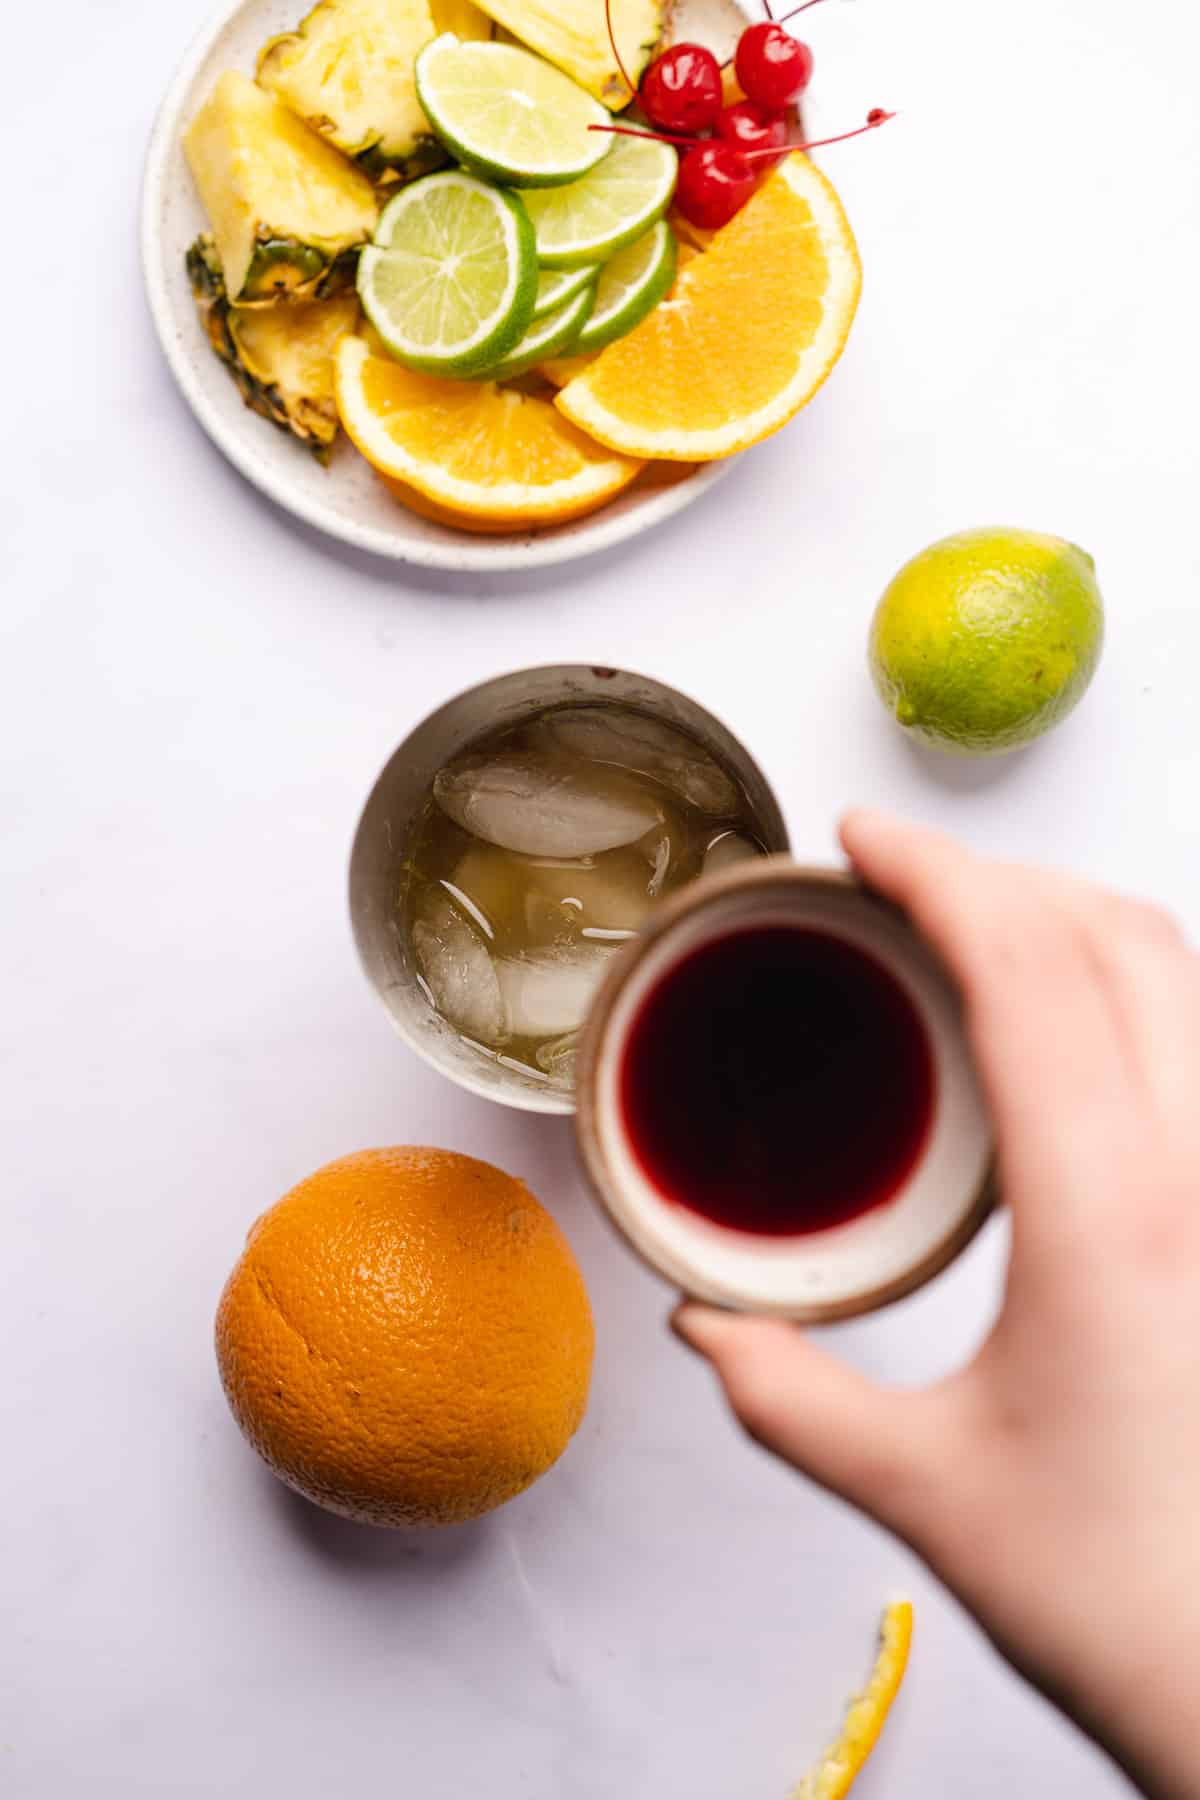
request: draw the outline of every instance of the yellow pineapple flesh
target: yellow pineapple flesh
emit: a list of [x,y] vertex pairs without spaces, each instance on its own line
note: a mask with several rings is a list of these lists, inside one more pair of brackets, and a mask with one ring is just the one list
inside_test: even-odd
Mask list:
[[[609,37],[604,0],[481,0],[482,7],[498,25],[571,76],[576,82],[615,112],[629,104],[632,96],[618,66]],[[667,0],[612,0],[612,22],[621,60],[635,84],[663,38],[666,22]]]
[[414,74],[415,55],[437,33],[429,0],[321,0],[294,32],[268,42],[259,58],[258,81],[277,95],[313,129],[379,179],[393,172],[407,178],[436,166],[445,159],[417,99]]
[[369,179],[275,97],[238,72],[224,74],[185,135],[184,151],[210,222],[229,298],[237,306],[321,298],[352,280],[356,251],[369,240],[378,217],[378,203]]
[[435,35],[451,32],[463,40],[488,40],[493,34],[493,20],[472,0],[429,0]]

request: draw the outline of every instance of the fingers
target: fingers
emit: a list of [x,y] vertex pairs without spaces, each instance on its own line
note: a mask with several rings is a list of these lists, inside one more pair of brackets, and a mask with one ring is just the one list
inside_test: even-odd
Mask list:
[[977,899],[980,882],[978,859],[945,834],[860,808],[847,814],[840,827],[841,841],[852,863],[867,883],[906,912],[920,932],[937,948],[964,987],[974,965],[970,932],[971,904]]
[[1113,901],[1121,910],[1113,934],[1106,976],[1129,1064],[1130,1076],[1151,1103],[1159,1123],[1172,1135],[1185,1133],[1187,1142],[1195,1142],[1200,1121],[1195,1099],[1200,1079],[1200,958],[1188,950],[1177,927],[1165,917],[1141,916],[1131,903]]
[[673,1316],[675,1333],[712,1363],[733,1411],[749,1435],[808,1476],[911,1541],[922,1537],[925,1512],[938,1504],[938,1484],[932,1471],[938,1434],[930,1429],[931,1396],[881,1389],[819,1350],[797,1328],[779,1321],[732,1315],[688,1301]]
[[1181,933],[1166,913],[1062,874],[980,859],[941,834],[872,813],[852,813],[843,824],[843,842],[864,879],[906,910],[917,928],[942,956],[964,992],[976,1055],[999,1123],[1021,1124],[1047,1107],[1047,1098],[1103,1113],[1124,1092],[1139,1059],[1131,1045],[1149,1027],[1148,1004],[1139,1008],[1137,988],[1126,979],[1129,963],[1159,955],[1189,957]]
[[1182,1118],[1200,1074],[1200,966],[1175,922],[1159,909],[1057,873],[980,859],[942,835],[871,813],[853,813],[843,824],[843,842],[864,879],[906,910],[917,928],[941,954],[965,995],[968,1028],[997,1131],[1008,1196],[1020,1214],[1024,1196],[1056,1195],[1053,1210],[1040,1205],[1021,1236],[1044,1229],[1056,1244],[1066,1247],[1095,1225],[1093,1190],[1113,1185],[1079,1178],[1129,1159],[1159,1125]]
[[1121,894],[1092,890],[1113,932],[1119,933],[1126,941],[1165,951],[1190,954],[1189,942],[1178,921],[1162,907]]
[[1020,901],[1027,917],[1031,899],[1043,910],[1090,925],[1100,950],[1124,941],[1189,954],[1189,945],[1177,921],[1163,908],[1051,870],[1026,867],[979,857],[943,833],[866,809],[855,809],[843,819],[840,836],[849,857],[866,882],[906,911],[929,941],[934,943],[964,986],[986,980],[986,960],[982,955],[1005,911]]
[[[940,955],[959,986],[972,1016],[976,1051],[986,1079],[995,1071],[1001,1098],[1022,1078],[1044,1098],[1047,1071],[1095,1090],[1100,1072],[1116,1068],[1110,1028],[1082,937],[1075,929],[1065,892],[1073,886],[1064,877],[980,858],[939,832],[870,812],[855,812],[844,820],[841,838],[859,873],[872,887],[905,910],[918,931]],[[1065,1010],[1053,1003],[1062,987],[1074,988],[1074,1004]],[[1057,1025],[1069,1024],[1071,1043],[1058,1042]]]
[[1072,885],[1059,876],[980,859],[942,834],[871,813],[853,813],[843,823],[843,843],[866,881],[905,910],[917,929],[940,954],[964,995],[971,1038],[991,1108],[1001,1133],[1045,1109],[1047,1094],[1078,1105],[1105,1104],[1122,1077],[1122,1063],[1113,1018],[1100,982],[1094,952],[1066,895]]

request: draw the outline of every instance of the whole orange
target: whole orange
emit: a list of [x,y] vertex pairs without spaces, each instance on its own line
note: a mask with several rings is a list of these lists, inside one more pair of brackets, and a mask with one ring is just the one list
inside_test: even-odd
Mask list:
[[256,1222],[222,1296],[215,1325],[218,1361],[227,1399],[244,1434],[277,1475],[311,1501],[349,1518],[385,1526],[432,1526],[473,1519],[519,1494],[559,1459],[585,1413],[594,1347],[593,1321],[582,1277],[562,1231],[520,1181],[479,1160],[431,1148],[395,1148],[358,1153],[329,1165],[294,1189]]

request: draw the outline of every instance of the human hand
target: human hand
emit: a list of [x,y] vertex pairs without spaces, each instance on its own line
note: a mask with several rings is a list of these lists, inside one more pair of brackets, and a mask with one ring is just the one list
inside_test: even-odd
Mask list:
[[1165,913],[1057,874],[984,861],[937,834],[863,812],[844,821],[842,842],[863,879],[903,908],[944,958],[963,990],[968,1028],[996,1128],[1002,1194],[1012,1213],[1012,1255],[1001,1316],[971,1366],[925,1391],[883,1390],[829,1357],[793,1326],[684,1304],[674,1328],[713,1364],[749,1434],[904,1538],[973,1612],[1005,1655],[1111,1751],[1153,1800],[1200,1800],[1200,1021],[1200,960]]

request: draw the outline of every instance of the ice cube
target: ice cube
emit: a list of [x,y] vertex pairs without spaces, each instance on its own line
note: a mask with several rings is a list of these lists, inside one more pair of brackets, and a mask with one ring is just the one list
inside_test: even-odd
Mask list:
[[514,1037],[550,1039],[572,1032],[582,1024],[594,994],[602,981],[612,954],[611,948],[589,946],[566,946],[523,957],[500,960],[495,966],[511,1032]]
[[712,874],[766,854],[757,842],[745,835],[734,831],[729,831],[716,837],[706,850],[701,871],[705,875]]
[[573,1032],[541,1046],[536,1053],[537,1063],[549,1078],[552,1085],[569,1090],[574,1089],[578,1046],[578,1033]]
[[606,853],[588,868],[579,864],[542,865],[526,864],[527,891],[525,909],[527,928],[537,942],[552,942],[563,936],[574,937],[593,932],[630,934],[639,928],[649,908],[645,861],[639,849],[624,848]]
[[700,810],[714,816],[733,815],[738,809],[738,792],[731,778],[692,738],[670,726],[634,712],[605,707],[567,707],[542,717],[535,728],[535,737],[550,747],[648,775]]
[[417,963],[438,1013],[463,1034],[494,1047],[507,1037],[505,1009],[495,963],[481,937],[445,897],[437,897],[412,928],[412,941]]
[[502,755],[465,757],[439,772],[434,783],[435,798],[445,813],[466,832],[502,848],[535,857],[585,857],[635,842],[659,821],[661,814],[651,797],[617,772],[562,754],[516,752]]

